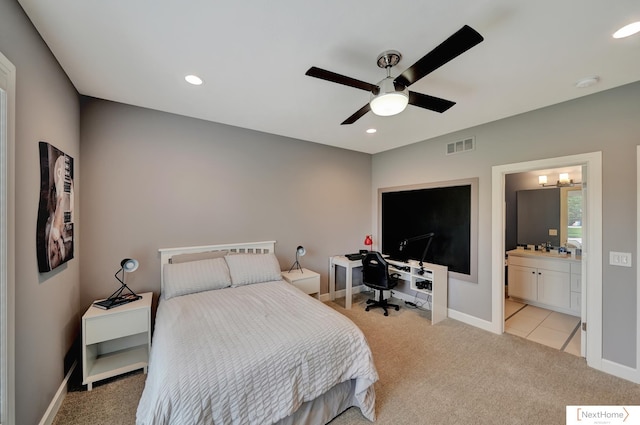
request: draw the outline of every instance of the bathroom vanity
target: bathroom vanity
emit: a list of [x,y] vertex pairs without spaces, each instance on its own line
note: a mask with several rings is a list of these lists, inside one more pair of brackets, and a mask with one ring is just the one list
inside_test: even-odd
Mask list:
[[518,249],[507,251],[508,279],[508,296],[529,304],[564,313],[579,316],[581,311],[581,260],[579,256],[574,258],[566,254],[559,254],[541,251]]

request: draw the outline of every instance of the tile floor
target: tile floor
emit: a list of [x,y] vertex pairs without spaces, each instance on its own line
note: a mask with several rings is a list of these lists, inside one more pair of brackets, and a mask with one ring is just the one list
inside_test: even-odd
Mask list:
[[569,315],[505,299],[505,332],[525,338],[532,341],[576,355],[580,357],[580,333],[578,329],[580,322],[579,317]]

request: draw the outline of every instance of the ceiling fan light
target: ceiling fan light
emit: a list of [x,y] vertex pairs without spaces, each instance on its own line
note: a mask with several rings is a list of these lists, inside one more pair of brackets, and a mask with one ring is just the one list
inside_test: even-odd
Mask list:
[[408,90],[405,86],[403,91],[398,91],[395,86],[392,77],[387,77],[378,84],[379,90],[377,95],[372,93],[370,102],[370,106],[373,113],[380,116],[390,116],[395,115],[403,111],[408,104],[409,99]]
[[398,114],[404,110],[408,103],[408,96],[401,92],[395,93],[387,93],[373,98],[370,102],[370,106],[373,113],[380,116],[390,116]]

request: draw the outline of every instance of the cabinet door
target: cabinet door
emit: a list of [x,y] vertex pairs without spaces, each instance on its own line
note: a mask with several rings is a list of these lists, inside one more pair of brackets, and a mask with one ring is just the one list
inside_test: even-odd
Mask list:
[[538,269],[538,301],[549,305],[569,309],[571,306],[571,281],[569,273]]
[[513,265],[509,265],[508,270],[508,292],[510,296],[516,297],[521,299],[535,301],[538,299],[537,283],[537,272],[535,268]]

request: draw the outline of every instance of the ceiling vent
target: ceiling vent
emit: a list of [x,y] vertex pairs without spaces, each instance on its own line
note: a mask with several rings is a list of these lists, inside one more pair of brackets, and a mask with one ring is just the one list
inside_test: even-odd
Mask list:
[[446,154],[448,155],[475,150],[475,137],[471,137],[466,139],[454,142],[448,143],[447,148]]

